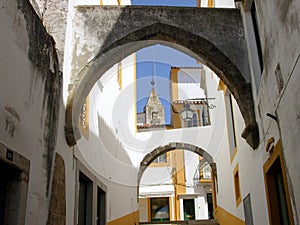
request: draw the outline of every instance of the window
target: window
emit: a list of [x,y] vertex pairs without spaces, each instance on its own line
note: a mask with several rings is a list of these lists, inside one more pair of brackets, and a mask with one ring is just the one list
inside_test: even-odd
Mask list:
[[241,196],[240,185],[239,176],[238,165],[237,165],[234,170],[234,187],[235,191],[236,205],[237,207],[241,202]]
[[254,225],[253,220],[252,210],[251,201],[250,193],[244,198],[243,203],[243,204],[245,219],[245,225]]
[[263,63],[262,50],[261,45],[259,32],[258,27],[258,21],[256,9],[255,1],[253,0],[251,8],[251,15],[253,26],[253,28],[255,36],[256,43],[258,56],[260,65],[261,72],[263,69]]
[[233,97],[228,89],[227,88],[225,95],[225,101],[227,120],[227,129],[229,141],[229,148],[230,152],[231,160],[232,161],[236,151],[237,151],[237,143],[235,125],[234,115],[233,106]]
[[190,127],[197,127],[198,125],[198,113],[196,112],[192,112],[191,115],[191,117],[186,117],[184,120],[182,117],[182,123],[183,127],[187,128]]
[[202,169],[202,178],[205,180],[210,180],[211,178],[211,168],[209,164],[207,162],[206,164]]
[[198,116],[197,112],[194,112],[193,115],[192,121],[192,125],[193,127],[197,127],[198,125]]
[[203,106],[202,115],[202,122],[203,126],[206,126],[211,124],[210,121],[209,109],[207,105],[205,105]]
[[166,153],[164,153],[160,155],[152,162],[155,163],[166,163],[167,161],[167,157]]
[[168,221],[170,220],[169,205],[169,199],[168,197],[164,197],[162,198],[151,198],[150,200],[151,218],[151,222],[160,221]]
[[160,120],[159,113],[158,111],[152,111],[151,114],[151,124],[156,125],[160,124]]

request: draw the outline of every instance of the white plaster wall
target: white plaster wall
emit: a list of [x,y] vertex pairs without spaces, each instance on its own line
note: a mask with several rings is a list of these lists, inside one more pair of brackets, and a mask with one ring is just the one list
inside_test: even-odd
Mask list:
[[[274,137],[276,142],[281,138],[283,149],[284,157],[287,169],[287,176],[292,207],[294,212],[294,222],[299,224],[300,206],[300,195],[298,190],[300,189],[300,168],[298,160],[300,156],[298,151],[300,143],[299,134],[299,111],[300,105],[299,100],[299,55],[300,49],[299,34],[299,20],[292,18],[299,18],[300,3],[296,0],[292,0],[281,4],[273,2],[257,2],[257,9],[258,19],[260,19],[259,28],[264,59],[264,66],[256,101],[258,122],[261,128],[261,145],[259,150],[263,152],[267,141],[270,137]],[[283,90],[280,92],[277,86],[275,71],[278,64],[280,65],[284,86]],[[277,116],[279,123],[266,116],[267,112]],[[265,152],[262,157],[264,162],[268,157]]]
[[[117,65],[114,66],[104,74],[104,75],[94,86],[89,95],[89,104],[90,108],[89,121],[89,139],[82,137],[78,143],[78,151],[76,151],[76,157],[86,164],[99,180],[107,186],[108,221],[116,219],[133,212],[138,209],[137,203],[136,184],[137,169],[133,167],[124,145],[120,143],[117,137],[120,121],[132,133],[134,128],[133,124],[128,124],[128,119],[121,120],[124,114],[128,117],[134,118],[133,110],[129,110],[132,105],[134,97],[134,58],[133,54],[122,61],[122,70],[123,86],[121,91],[117,79]],[[121,93],[125,100],[118,103],[118,99]]]
[[235,8],[235,1],[233,0],[215,0],[215,8]]
[[[231,165],[230,160],[230,153],[229,149],[228,136],[226,130],[226,126],[227,126],[224,122],[226,123],[225,110],[221,115],[220,115],[223,121],[223,129],[224,134],[222,138],[222,141],[219,146],[219,151],[216,157],[217,171],[217,183],[218,187],[217,198],[217,205],[221,207],[238,218],[243,219],[243,210],[240,204],[237,208],[236,205],[234,188],[233,171],[235,167],[235,164]],[[225,109],[224,101],[219,105]],[[236,129],[237,136],[240,134],[240,130]],[[240,148],[239,151],[243,151]]]
[[200,87],[202,69],[190,68],[181,68],[178,72],[178,99],[173,99],[176,100],[183,100],[197,98],[206,98],[205,94],[204,89]]
[[225,134],[219,152],[216,157],[218,181],[217,205],[223,208],[227,211],[241,219],[244,219],[243,205],[243,201],[236,207],[234,187],[233,172],[237,164],[238,165],[239,171],[240,187],[242,200],[250,193],[251,197],[252,211],[255,224],[268,224],[268,219],[265,190],[264,185],[262,163],[262,152],[252,150],[247,144],[244,139],[240,136],[245,126],[236,101],[233,101],[233,109],[235,121],[235,126],[237,137],[237,144],[238,150],[231,164],[230,157],[228,138],[227,134]]
[[[203,191],[201,196],[200,196],[193,198],[194,202],[195,212],[195,219],[197,220],[201,220],[208,219],[208,208],[206,198],[203,194],[206,193]],[[187,199],[192,197],[185,197],[179,199],[180,209],[180,220],[184,220],[184,214],[183,199]]]
[[195,215],[197,220],[206,219],[208,219],[208,205],[206,200],[206,196],[202,196],[204,195],[197,197],[195,200]]
[[172,184],[172,167],[170,166],[166,166],[162,167],[148,167],[145,171],[142,177],[141,181],[141,185],[148,184]]
[[[0,50],[1,83],[0,94],[0,142],[21,155],[30,160],[30,169],[28,185],[27,205],[26,216],[26,224],[35,225],[39,225],[46,224],[48,213],[48,199],[46,196],[46,182],[47,166],[45,162],[44,121],[47,110],[44,106],[43,99],[45,92],[45,81],[43,77],[33,66],[28,57],[29,43],[26,27],[26,22],[21,10],[18,10],[17,1],[0,1]],[[9,132],[5,131],[5,107],[12,107],[20,117],[20,121],[16,123],[16,129],[12,137]]]
[[190,151],[184,151],[184,157],[185,175],[186,183],[187,187],[186,190],[186,194],[193,194],[195,193],[194,184],[193,178],[196,171],[198,167],[199,161],[199,155],[194,153]]

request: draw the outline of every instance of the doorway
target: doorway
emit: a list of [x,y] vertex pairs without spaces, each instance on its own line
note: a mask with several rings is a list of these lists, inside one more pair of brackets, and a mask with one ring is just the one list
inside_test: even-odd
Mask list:
[[106,223],[106,194],[104,190],[103,190],[99,187],[97,187],[97,225],[105,225]]
[[12,167],[7,164],[0,161],[0,225],[8,224],[6,223],[11,220],[8,217],[7,219],[10,209],[16,207],[16,205],[12,203],[12,199],[14,199],[14,196],[18,194],[18,178],[21,172],[17,169]]
[[186,221],[187,220],[195,220],[195,204],[194,199],[183,199],[184,216],[184,220]]
[[265,184],[268,204],[269,216],[270,221],[270,225],[294,225],[294,224],[289,196],[287,182],[285,174],[285,169],[283,160],[283,156],[281,148],[280,140],[275,146],[274,149],[269,150],[272,152],[270,157],[264,166]]
[[30,161],[19,154],[13,150],[9,149],[4,145],[0,143],[0,225],[8,224],[13,225],[24,225],[25,223],[26,209],[27,203],[28,185],[29,177]]

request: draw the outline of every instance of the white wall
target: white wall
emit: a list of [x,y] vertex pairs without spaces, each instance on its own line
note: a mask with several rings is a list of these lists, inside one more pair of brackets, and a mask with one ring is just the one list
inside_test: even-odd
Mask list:
[[[128,101],[134,99],[134,89],[130,90],[128,86],[133,85],[134,71],[134,66],[133,61],[135,56],[133,55],[122,61],[123,68],[123,89],[119,90],[119,85],[117,81],[117,65],[111,68],[94,86],[89,95],[90,106],[89,139],[83,137],[78,143],[78,151],[76,151],[76,157],[83,161],[97,177],[102,182],[107,186],[108,221],[116,219],[137,210],[136,178],[137,174],[137,169],[133,167],[131,160],[126,151],[126,145],[120,143],[116,136],[118,132],[118,125],[124,114],[128,117],[134,117],[133,110],[125,110],[133,104]],[[122,101],[118,104],[117,100],[122,92],[126,101]],[[126,123],[127,119],[125,123],[127,127],[133,133],[134,125]],[[113,126],[116,121],[117,125]]]
[[[49,93],[46,93],[45,82],[45,75],[41,70],[37,68],[29,57],[29,55],[34,53],[29,53],[30,42],[27,29],[33,25],[26,21],[22,10],[22,6],[18,7],[17,1],[1,1],[0,5],[1,9],[0,16],[0,65],[1,69],[0,98],[0,141],[10,149],[18,153],[30,161],[30,170],[29,174],[26,216],[26,224],[37,225],[47,224],[49,196],[46,195],[47,185],[47,164],[45,160],[47,152],[45,134],[45,116],[48,112],[46,107]],[[6,129],[6,121],[8,113],[5,107],[12,108],[19,117],[19,121],[15,118],[15,131],[13,137]],[[56,119],[63,125],[64,110],[61,105],[60,112]],[[66,148],[66,144],[62,144],[58,147],[62,149]],[[63,132],[59,132],[61,136],[65,143]],[[53,70],[51,63],[49,68],[42,68],[44,69]],[[52,53],[48,51],[49,57],[53,57]],[[45,45],[45,51],[49,50]],[[32,13],[31,20],[34,18]],[[69,176],[67,180],[72,179]]]

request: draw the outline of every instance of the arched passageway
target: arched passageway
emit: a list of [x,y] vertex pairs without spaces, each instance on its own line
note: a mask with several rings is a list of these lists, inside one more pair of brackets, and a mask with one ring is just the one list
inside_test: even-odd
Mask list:
[[104,7],[94,6],[92,7],[78,7],[75,13],[74,31],[73,62],[72,74],[66,111],[65,133],[67,141],[70,146],[75,145],[80,136],[77,126],[81,107],[93,85],[110,67],[124,58],[142,48],[158,43],[172,47],[189,55],[209,66],[222,80],[231,91],[238,103],[246,125],[242,135],[253,149],[258,146],[258,129],[255,118],[251,87],[244,34],[240,12],[235,9],[215,9],[168,7]]
[[145,156],[142,161],[141,161],[137,179],[137,192],[139,195],[139,188],[142,176],[145,171],[148,167],[153,161],[155,159],[160,155],[168,152],[174,150],[178,149],[187,150],[195,153],[203,157],[204,160],[210,165],[212,170],[214,174],[215,179],[217,179],[217,170],[216,165],[213,158],[208,152],[197,146],[185,143],[176,142],[172,142],[167,145],[158,147],[156,148]]

